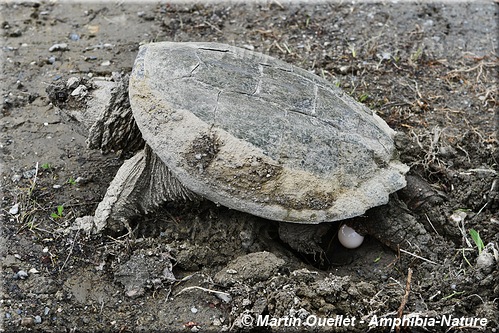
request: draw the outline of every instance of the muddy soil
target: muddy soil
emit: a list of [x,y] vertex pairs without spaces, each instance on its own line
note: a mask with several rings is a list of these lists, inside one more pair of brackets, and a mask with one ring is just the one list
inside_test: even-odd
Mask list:
[[[499,331],[499,240],[498,89],[497,27],[499,6],[495,1],[447,3],[290,3],[282,0],[248,4],[140,3],[65,3],[54,1],[1,2],[2,21],[1,124],[2,197],[0,251],[2,263],[1,332],[35,331],[58,332],[114,331],[119,332],[174,331],[178,332],[263,331],[449,332]],[[108,234],[92,237],[71,228],[76,217],[92,214],[117,170],[130,153],[112,152],[105,155],[86,148],[84,129],[50,102],[45,88],[72,77],[88,78],[130,72],[140,44],[156,41],[217,41],[266,53],[325,77],[375,111],[403,136],[400,142],[401,160],[411,166],[411,174],[423,177],[442,200],[408,200],[404,210],[417,217],[431,239],[410,251],[397,251],[388,240],[368,236],[359,249],[344,250],[331,233],[323,254],[306,256],[295,252],[277,238],[277,223],[226,209],[207,202],[164,205],[158,212],[139,218],[134,237]],[[372,224],[381,213],[374,211],[365,216]],[[405,318],[403,325],[396,325],[392,318]],[[471,237],[472,228],[480,237]]]

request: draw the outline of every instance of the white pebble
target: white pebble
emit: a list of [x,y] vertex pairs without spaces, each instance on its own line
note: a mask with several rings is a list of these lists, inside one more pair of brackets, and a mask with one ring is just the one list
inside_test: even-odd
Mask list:
[[14,215],[18,214],[19,210],[19,203],[18,203],[14,205],[10,208],[9,213],[13,215]]
[[49,49],[49,52],[60,51],[65,51],[69,50],[68,45],[65,43],[59,43],[61,44],[56,44],[52,45]]
[[71,96],[77,96],[84,97],[87,93],[87,87],[84,85],[79,85],[71,94]]
[[77,77],[72,77],[70,78],[69,78],[66,84],[66,87],[69,89],[76,89],[80,84],[80,79]]
[[17,277],[21,279],[25,279],[29,276],[27,272],[23,270],[21,270],[16,273]]

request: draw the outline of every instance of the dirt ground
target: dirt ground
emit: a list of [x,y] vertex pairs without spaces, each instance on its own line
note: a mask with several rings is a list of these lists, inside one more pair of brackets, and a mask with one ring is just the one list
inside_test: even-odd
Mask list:
[[[2,205],[0,246],[2,287],[0,313],[0,331],[86,332],[93,331],[134,332],[164,331],[187,332],[247,331],[466,332],[499,331],[499,236],[498,69],[498,3],[493,1],[446,2],[300,3],[274,0],[258,3],[133,3],[118,1],[103,3],[66,3],[58,1],[12,1],[0,3],[2,28],[1,77],[2,112],[0,141]],[[277,238],[277,223],[226,209],[208,202],[169,205],[139,221],[135,237],[104,234],[94,238],[71,228],[76,217],[92,214],[124,158],[117,151],[104,155],[86,148],[86,132],[50,102],[45,88],[73,77],[110,76],[112,72],[130,73],[139,45],[156,41],[217,41],[266,53],[322,76],[374,110],[405,138],[400,143],[401,160],[411,166],[411,174],[424,178],[441,200],[432,203],[406,200],[407,209],[426,229],[430,240],[409,251],[397,251],[388,238],[368,236],[360,249],[343,250],[334,237],[327,245],[328,256],[305,256],[293,251]],[[366,218],[380,216],[377,210],[366,213]],[[392,318],[405,318],[405,323],[399,326]],[[471,229],[478,231],[479,237],[471,238]]]

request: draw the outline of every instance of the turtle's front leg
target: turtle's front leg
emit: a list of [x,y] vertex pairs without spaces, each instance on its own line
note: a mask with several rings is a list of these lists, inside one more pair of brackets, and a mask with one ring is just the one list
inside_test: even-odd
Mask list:
[[161,160],[157,156],[147,144],[144,149],[139,152],[133,157],[123,163],[107,190],[105,196],[96,209],[94,216],[85,216],[76,220],[77,227],[96,234],[107,228],[118,233],[125,228],[130,230],[129,221],[136,216],[150,212],[165,201],[192,200],[198,197],[180,183]]

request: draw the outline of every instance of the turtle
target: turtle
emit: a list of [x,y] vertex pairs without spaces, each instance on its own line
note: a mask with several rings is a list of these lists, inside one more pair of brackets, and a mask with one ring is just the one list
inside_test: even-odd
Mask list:
[[[130,230],[129,221],[136,216],[150,212],[166,201],[206,199],[220,205],[280,223],[280,234],[292,247],[311,252],[316,251],[314,245],[304,246],[312,236],[306,232],[323,223],[346,220],[362,215],[371,208],[388,204],[391,194],[404,188],[409,167],[400,161],[394,142],[395,133],[381,117],[324,78],[268,55],[229,45],[210,42],[157,42],[140,46],[131,74],[115,81],[122,82],[119,97],[127,105],[84,114],[83,118],[98,118],[90,128],[89,145],[105,150],[115,146],[141,146],[145,147],[123,163],[93,215],[77,218],[76,225],[96,234],[106,229],[117,231]],[[112,88],[105,88],[106,95]]]

